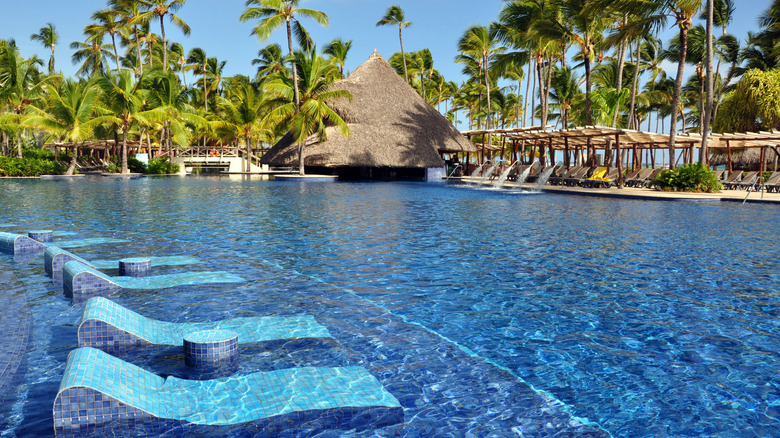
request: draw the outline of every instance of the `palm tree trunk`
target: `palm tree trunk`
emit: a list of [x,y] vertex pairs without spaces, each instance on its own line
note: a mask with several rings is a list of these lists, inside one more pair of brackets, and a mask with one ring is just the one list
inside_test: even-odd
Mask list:
[[[618,55],[618,68],[616,84],[616,89],[618,97],[621,91],[622,91],[623,73],[625,62],[626,42],[621,42],[619,46]],[[616,105],[614,115],[613,113],[612,127],[615,128],[617,124],[617,119],[619,114],[620,106],[620,102],[619,98],[618,99]],[[627,15],[624,15],[623,20],[623,24],[625,25],[627,21]]]
[[547,79],[544,96],[544,114],[545,122],[541,125],[545,127],[549,116],[549,101],[551,89],[551,85],[553,70],[553,59],[551,55],[548,60]]
[[160,15],[161,34],[163,50],[163,71],[167,71],[168,66],[167,59],[167,44],[165,32],[164,27],[164,22],[163,15]]
[[707,96],[706,100],[704,122],[702,140],[699,158],[699,163],[704,164],[708,162],[708,143],[709,129],[712,117],[714,96],[713,43],[713,36],[714,0],[707,0],[706,47],[706,92]]
[[641,39],[637,40],[636,62],[634,76],[632,86],[631,97],[630,110],[629,114],[631,126],[632,129],[640,129],[635,123],[635,113],[636,97],[638,86],[638,81],[640,73],[641,47]]
[[[291,25],[289,17],[287,20],[287,31],[289,54],[290,54],[292,67],[293,79],[294,99],[296,107],[296,112],[300,107],[300,101],[298,85],[298,81],[297,66],[294,57],[293,46],[292,42]],[[302,162],[302,156],[301,159]]]
[[50,75],[56,74],[55,73],[55,47],[53,44],[51,47],[51,55],[49,65],[49,69]]
[[23,157],[22,140],[21,136],[21,132],[17,132],[16,138],[17,150],[17,157],[18,159],[22,159]]
[[586,125],[592,125],[592,110],[591,91],[592,89],[591,76],[590,53],[586,53],[584,57],[584,64],[586,76],[586,89],[585,110],[586,112],[585,117]]
[[115,35],[112,33],[111,35],[113,48],[114,50],[115,58],[117,69],[117,70],[118,75],[120,71],[119,58],[117,48],[115,40]]
[[678,117],[678,109],[684,73],[685,62],[687,51],[688,28],[684,23],[680,23],[680,53],[674,91],[671,106],[672,106],[670,126],[669,154],[670,162],[670,169],[675,168],[675,145]]
[[305,175],[304,166],[303,143],[299,143],[298,147],[299,163],[299,175]]
[[122,156],[122,160],[121,173],[124,174],[129,174],[128,165],[128,161],[127,138],[127,131],[128,127],[126,124],[123,128],[122,148],[121,152]]
[[204,64],[203,68],[204,100],[205,111],[208,112],[208,96],[207,77],[206,70],[207,66],[208,65]]
[[523,127],[527,127],[527,116],[529,101],[529,94],[531,87],[531,80],[533,75],[532,72],[532,63],[529,59],[528,66],[528,74],[526,83],[525,98],[525,103],[523,115]]
[[246,171],[248,174],[251,170],[251,147],[252,143],[251,141],[251,137],[248,133],[246,136]]
[[148,38],[147,39],[147,46],[149,54],[149,63],[150,69],[153,69],[153,50],[152,45]]
[[[489,78],[489,67],[488,62],[489,62],[487,54],[483,55],[484,75],[486,83],[487,114],[486,121],[486,128],[489,132],[491,128],[491,94]],[[492,148],[492,135],[488,132],[488,148]]]
[[402,34],[402,29],[403,23],[399,24],[399,38],[401,50],[403,64],[404,70],[404,74],[406,82],[409,83],[409,81],[407,69],[407,65],[406,61],[404,48]]
[[134,25],[134,35],[136,44],[137,60],[139,68],[139,72],[142,76],[143,74],[143,64],[141,54],[141,50],[140,43],[138,35],[138,30],[137,25]]
[[68,168],[65,174],[66,176],[70,176],[74,174],[77,162],[78,148],[78,144],[74,143],[72,155],[70,163]]
[[[533,70],[534,70],[532,87],[531,104],[531,123],[532,125],[535,115],[536,94],[537,86],[537,72],[536,74],[538,63],[538,56],[534,58],[534,66]],[[544,127],[541,128],[544,129]]]

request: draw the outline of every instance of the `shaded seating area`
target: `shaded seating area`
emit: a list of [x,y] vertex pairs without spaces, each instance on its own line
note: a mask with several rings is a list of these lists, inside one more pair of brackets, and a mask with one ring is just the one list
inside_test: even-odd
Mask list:
[[251,423],[264,427],[298,422],[303,418],[321,418],[323,427],[356,429],[385,426],[403,421],[403,411],[397,399],[384,388],[366,369],[359,367],[309,367],[278,370],[204,381],[186,380],[173,377],[164,378],[94,348],[78,348],[69,354],[62,381],[54,402],[54,425],[58,433],[76,433],[95,430],[98,426],[118,423],[124,434],[130,426],[143,428],[140,432],[176,426],[222,426]]
[[78,342],[80,347],[109,348],[132,345],[139,346],[160,345],[181,346],[186,335],[190,333],[211,330],[229,330],[238,334],[238,344],[266,342],[295,339],[303,339],[332,338],[326,327],[316,322],[315,318],[309,315],[285,317],[244,317],[211,322],[191,322],[177,323],[160,321],[145,317],[103,297],[94,297],[87,302],[78,329]]

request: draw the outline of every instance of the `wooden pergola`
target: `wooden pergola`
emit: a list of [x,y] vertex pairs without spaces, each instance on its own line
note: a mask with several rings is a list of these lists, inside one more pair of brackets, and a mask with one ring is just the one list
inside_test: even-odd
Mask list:
[[743,133],[735,133],[713,134],[714,143],[709,148],[716,149],[726,149],[727,157],[727,167],[730,174],[733,170],[732,151],[735,149],[749,149],[760,148],[759,169],[759,183],[763,182],[763,173],[766,169],[766,149],[771,148],[778,155],[780,155],[778,148],[780,147],[780,131],[772,131],[751,132]]

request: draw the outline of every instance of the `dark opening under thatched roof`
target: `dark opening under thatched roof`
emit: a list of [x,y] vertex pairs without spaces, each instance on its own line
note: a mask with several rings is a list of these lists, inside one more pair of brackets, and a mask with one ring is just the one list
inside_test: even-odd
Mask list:
[[[736,148],[732,149],[732,165],[735,169],[748,170],[759,170],[761,164],[760,159],[761,149],[755,147],[751,148]],[[726,148],[713,148],[710,160],[710,165],[716,166],[728,164],[728,154]],[[775,148],[768,146],[765,150],[765,169],[770,170],[774,170],[779,166],[778,161],[780,161]]]
[[[440,152],[476,152],[476,148],[441,114],[418,95],[375,50],[368,60],[352,72],[348,78],[334,83],[335,88],[350,91],[353,100],[340,99],[331,103],[334,109],[344,118],[350,130],[350,136],[345,138],[337,127],[330,127],[326,129],[327,139],[321,143],[314,137],[309,139],[304,150],[305,166],[334,168],[341,167],[431,168],[444,166]],[[298,166],[298,153],[292,135],[288,133],[262,157],[262,163],[278,166]]]

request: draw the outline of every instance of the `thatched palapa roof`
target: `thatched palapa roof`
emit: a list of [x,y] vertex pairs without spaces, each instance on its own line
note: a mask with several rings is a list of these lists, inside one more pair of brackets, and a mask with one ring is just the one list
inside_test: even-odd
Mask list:
[[[328,127],[326,131],[327,139],[321,143],[313,136],[308,140],[304,150],[306,166],[326,167],[330,168],[349,167],[433,168],[444,166],[440,152],[476,152],[476,148],[442,115],[416,93],[375,50],[368,60],[352,72],[348,78],[333,83],[335,88],[349,91],[353,100],[339,99],[331,103],[333,108],[346,121],[351,135],[345,138],[337,127]],[[292,135],[288,133],[262,157],[262,163],[278,166],[298,166],[298,152]]]

